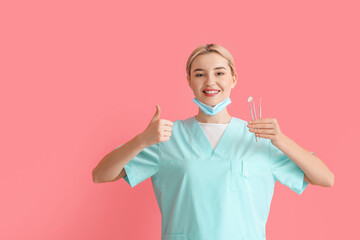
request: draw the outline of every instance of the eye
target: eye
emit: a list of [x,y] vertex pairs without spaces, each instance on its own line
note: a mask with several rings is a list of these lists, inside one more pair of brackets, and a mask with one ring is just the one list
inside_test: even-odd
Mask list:
[[197,74],[194,76],[199,77],[199,75],[204,75],[202,74]]
[[224,73],[223,72],[217,72],[222,74],[220,75],[224,75]]

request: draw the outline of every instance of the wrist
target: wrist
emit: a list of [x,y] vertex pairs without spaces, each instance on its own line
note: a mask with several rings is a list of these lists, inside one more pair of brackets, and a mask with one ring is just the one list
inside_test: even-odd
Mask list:
[[147,147],[148,146],[146,142],[144,140],[143,133],[141,133],[137,135],[134,138],[134,142],[135,142],[137,146],[141,147],[143,149]]
[[272,141],[272,144],[277,147],[279,147],[277,148],[281,147],[282,144],[286,142],[286,140],[287,136],[282,133],[280,133],[278,139],[274,141]]

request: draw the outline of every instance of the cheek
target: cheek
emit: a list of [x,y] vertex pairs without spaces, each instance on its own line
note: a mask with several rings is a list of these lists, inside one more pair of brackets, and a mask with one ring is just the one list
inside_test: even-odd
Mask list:
[[233,84],[233,83],[232,79],[230,79],[228,80],[226,86],[227,84],[227,88],[231,89],[231,88]]
[[192,85],[194,90],[200,90],[202,87],[202,85],[198,83],[193,83],[193,85]]
[[222,89],[223,87],[224,91],[228,91],[231,90],[231,83],[229,82],[225,82],[227,83],[222,84]]

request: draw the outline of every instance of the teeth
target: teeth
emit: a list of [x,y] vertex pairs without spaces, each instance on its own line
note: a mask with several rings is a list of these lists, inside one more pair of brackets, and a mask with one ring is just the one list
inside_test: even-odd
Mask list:
[[206,93],[210,94],[214,93],[218,93],[220,91],[203,91]]

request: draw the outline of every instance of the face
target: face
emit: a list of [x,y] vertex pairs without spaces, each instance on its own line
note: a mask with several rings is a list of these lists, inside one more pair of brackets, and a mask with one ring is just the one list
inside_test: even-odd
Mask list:
[[[198,56],[193,60],[190,73],[190,80],[188,76],[188,83],[193,91],[196,98],[200,101],[207,105],[214,106],[219,103],[223,101],[230,96],[231,90],[237,83],[236,74],[233,76],[227,59],[216,53],[211,53]],[[206,93],[205,90],[208,91],[214,90],[217,93]]]

